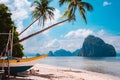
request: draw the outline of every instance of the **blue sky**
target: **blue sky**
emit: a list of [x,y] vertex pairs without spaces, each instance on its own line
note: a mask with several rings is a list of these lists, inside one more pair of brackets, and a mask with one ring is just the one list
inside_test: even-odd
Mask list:
[[[73,51],[77,49],[82,47],[83,42],[85,38],[86,37],[90,34],[97,36],[101,38],[107,43],[112,44],[115,48],[117,52],[120,52],[120,12],[119,7],[120,9],[120,4],[119,6],[120,1],[118,0],[82,0],[92,4],[94,9],[92,12],[87,12],[86,14],[87,22],[89,23],[85,24],[84,22],[81,18],[79,14],[80,13],[76,13],[77,20],[74,24],[67,22],[57,26],[45,32],[27,40],[21,43],[24,45],[24,52],[27,53],[46,53],[51,50],[54,51],[62,48],[68,50]],[[0,0],[0,3],[3,3],[7,5],[11,11],[12,13],[12,18],[15,23],[16,26],[18,31],[20,32],[28,26],[33,20],[31,17],[31,11],[35,8],[31,8],[31,2],[32,4],[33,0]],[[61,16],[65,10],[67,6],[59,7],[58,2],[58,0],[53,0],[53,2],[49,5],[56,8],[55,15],[55,20],[51,21],[47,21],[45,27],[46,27],[52,24],[61,20]],[[22,35],[19,37],[22,38],[30,34],[42,29],[42,27],[40,27],[36,22],[33,26]]]

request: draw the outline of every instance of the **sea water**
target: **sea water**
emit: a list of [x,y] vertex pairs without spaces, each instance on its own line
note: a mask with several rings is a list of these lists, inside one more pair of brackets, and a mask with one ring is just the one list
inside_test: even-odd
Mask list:
[[101,58],[100,56],[100,58],[98,57],[94,58],[96,57],[92,58],[80,57],[46,57],[46,58],[39,61],[40,64],[46,64],[55,66],[64,67],[78,69],[82,69],[90,71],[98,72],[101,73],[108,74],[120,77],[120,57],[105,57]]

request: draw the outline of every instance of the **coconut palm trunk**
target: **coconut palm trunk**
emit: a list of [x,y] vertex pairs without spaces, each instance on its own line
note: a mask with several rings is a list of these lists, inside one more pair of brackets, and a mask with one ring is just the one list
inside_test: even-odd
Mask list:
[[19,40],[18,42],[14,44],[14,46],[25,40],[26,40],[32,37],[45,31],[51,28],[55,27],[55,26],[68,21],[70,19],[65,19],[65,20],[58,22],[54,24],[43,29],[28,36],[23,38],[24,39]]
[[40,17],[38,18],[34,21],[26,28],[17,35],[19,36],[29,28],[37,21],[38,21]]

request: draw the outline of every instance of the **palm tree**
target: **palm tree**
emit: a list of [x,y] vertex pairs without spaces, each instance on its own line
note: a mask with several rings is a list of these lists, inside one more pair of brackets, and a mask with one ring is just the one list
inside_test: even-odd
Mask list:
[[92,5],[87,2],[83,2],[82,0],[60,0],[59,3],[60,6],[64,5],[65,3],[69,3],[68,4],[67,8],[62,17],[66,17],[70,20],[68,21],[75,21],[76,19],[75,15],[76,11],[76,9],[78,9],[80,14],[82,18],[85,22],[86,24],[87,22],[85,15],[86,9],[88,10],[86,11],[92,11],[93,9]]
[[[27,37],[24,38],[20,40],[15,44],[14,45],[18,44],[18,43],[23,41],[38,34],[43,32],[59,24],[63,23],[67,21],[75,21],[76,17],[75,16],[76,10],[79,9],[80,14],[86,23],[87,23],[87,21],[85,15],[86,10],[89,11],[93,10],[93,9],[92,5],[86,2],[84,2],[81,0],[59,0],[59,5],[61,6],[65,4],[66,3],[68,3],[68,5],[66,10],[62,17],[68,17],[66,19],[51,25],[52,26],[49,26],[39,31],[27,36]],[[38,11],[40,9],[36,9],[36,7],[34,11]],[[44,19],[43,22],[45,21]]]
[[32,25],[37,21],[39,20],[39,24],[41,24],[41,26],[44,26],[45,21],[48,19],[52,20],[53,18],[54,20],[54,12],[55,8],[48,6],[51,1],[49,0],[38,0],[40,1],[36,0],[35,0],[32,5],[33,6],[35,6],[35,9],[32,13],[32,17],[35,18],[35,21],[34,21],[25,29],[18,35],[20,35],[30,27],[32,26],[30,25]]

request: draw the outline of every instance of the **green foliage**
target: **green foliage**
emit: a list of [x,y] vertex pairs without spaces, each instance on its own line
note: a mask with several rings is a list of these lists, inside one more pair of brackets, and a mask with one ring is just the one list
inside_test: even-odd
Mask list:
[[84,2],[81,0],[59,0],[59,5],[61,6],[65,4],[65,3],[69,3],[68,4],[67,8],[62,17],[66,17],[70,20],[68,21],[75,21],[76,19],[75,14],[77,9],[78,9],[80,14],[82,18],[85,22],[86,24],[87,22],[85,15],[86,10],[89,11],[93,10],[93,9],[92,5],[86,2]]
[[45,21],[48,19],[52,20],[53,18],[54,20],[54,15],[53,10],[54,12],[55,8],[49,6],[49,3],[52,1],[50,0],[35,0],[32,5],[33,6],[35,6],[35,10],[33,10],[32,14],[33,18],[38,19],[39,19],[39,23],[44,26]]
[[[13,32],[14,36],[13,39],[13,43],[15,43],[19,40],[18,35],[18,31],[17,33],[16,28],[13,21],[12,22],[11,15],[12,15],[8,9],[8,7],[3,4],[0,4],[0,33],[9,33],[10,29],[11,31],[14,26],[14,34]],[[23,57],[24,56],[23,51],[23,46],[20,44],[16,45],[13,47],[13,53],[12,53],[14,57]],[[6,46],[8,39],[8,35],[0,35],[0,55],[2,51],[3,53],[3,51]]]

